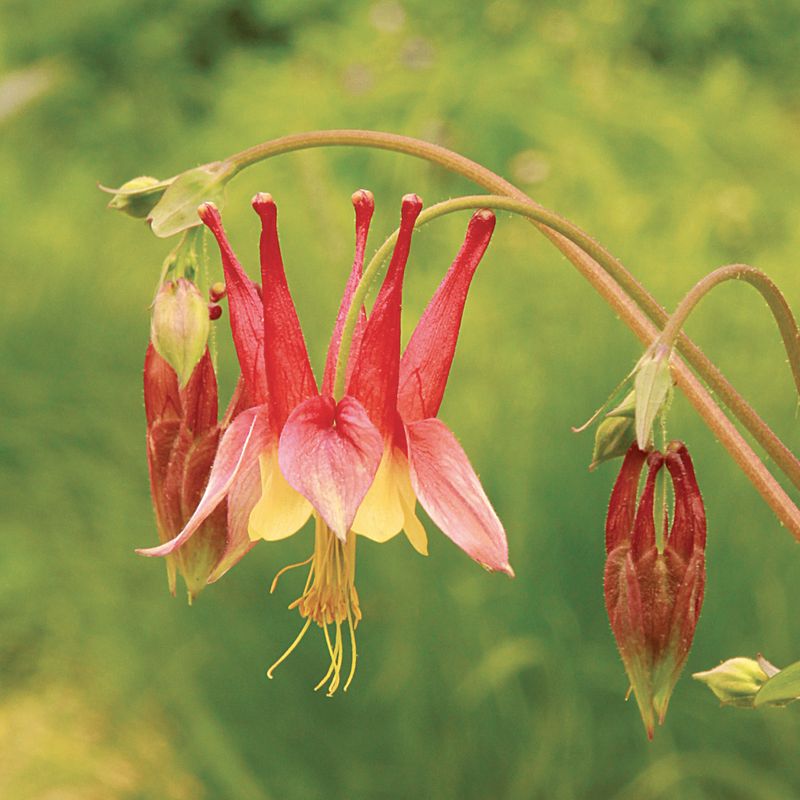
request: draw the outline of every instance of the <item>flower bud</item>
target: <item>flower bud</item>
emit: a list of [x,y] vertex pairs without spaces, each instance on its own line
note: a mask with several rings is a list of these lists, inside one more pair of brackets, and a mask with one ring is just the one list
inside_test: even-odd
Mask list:
[[165,238],[201,224],[197,212],[198,206],[206,202],[214,202],[219,208],[223,205],[225,189],[228,181],[234,175],[235,169],[229,162],[213,162],[182,173],[174,179],[148,217],[153,233],[160,238]]
[[195,285],[184,277],[173,281],[167,281],[163,283],[153,304],[151,323],[151,340],[157,352],[176,372],[181,387],[185,386],[205,350],[210,328],[209,311],[207,303]]
[[[655,722],[663,722],[672,691],[688,655],[702,604],[705,578],[706,517],[690,456],[682,443],[672,442],[666,453],[641,451],[634,443],[625,458],[611,497],[606,524],[606,543],[607,557],[604,579],[605,600],[611,626],[649,738],[653,736]],[[665,515],[662,547],[657,545],[654,512],[656,476],[665,465],[673,483],[674,505],[671,530]],[[644,489],[637,503],[639,480],[645,463],[648,467]]]
[[753,707],[755,696],[769,677],[762,668],[758,661],[743,657],[737,657],[726,660],[716,667],[710,670],[694,673],[693,678],[706,684],[723,705],[729,705],[741,707]]
[[605,418],[599,425],[596,431],[593,455],[589,469],[593,470],[602,463],[624,455],[635,440],[635,424],[634,420],[635,400],[635,392],[631,391],[616,408],[607,413]]
[[147,176],[140,176],[125,183],[117,189],[111,189],[100,186],[101,190],[114,195],[108,204],[109,208],[121,211],[135,218],[143,218],[147,216],[159,201],[169,185],[169,181],[160,181],[155,178]]

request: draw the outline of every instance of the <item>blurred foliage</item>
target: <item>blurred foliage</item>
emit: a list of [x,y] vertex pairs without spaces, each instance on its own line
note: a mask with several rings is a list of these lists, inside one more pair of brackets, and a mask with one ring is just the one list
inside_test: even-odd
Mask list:
[[[358,675],[348,695],[328,700],[310,691],[325,664],[321,637],[310,637],[269,683],[263,671],[294,637],[300,620],[284,608],[301,588],[288,576],[273,598],[267,592],[274,571],[308,554],[310,531],[282,544],[260,546],[191,608],[167,595],[162,565],[134,557],[133,547],[155,542],[144,458],[141,372],[153,287],[169,244],[155,239],[140,222],[108,213],[95,181],[114,186],[140,173],[164,177],[284,133],[324,127],[375,127],[439,141],[487,164],[598,237],[670,308],[700,275],[726,261],[748,261],[768,270],[797,307],[796,254],[800,248],[800,132],[797,125],[797,6],[789,2],[624,3],[618,0],[494,1],[461,7],[425,2],[210,0],[165,4],[137,0],[60,5],[9,0],[0,6],[0,242],[4,305],[0,333],[4,377],[0,400],[0,687],[0,793],[13,798],[513,798],[766,798],[780,800],[800,794],[797,712],[719,710],[703,688],[684,677],[653,745],[647,744],[604,616],[602,522],[615,465],[587,473],[592,437],[570,435],[640,355],[634,340],[555,252],[522,221],[502,219],[474,287],[442,416],[459,435],[508,529],[516,581],[486,575],[432,529],[430,559],[418,558],[404,542],[360,546],[358,583],[363,607]],[[270,190],[279,202],[283,252],[314,361],[320,365],[353,246],[350,193],[362,184],[376,192],[377,210],[371,247],[395,226],[401,194],[417,190],[429,203],[471,189],[465,181],[418,162],[388,153],[314,151],[254,167],[231,184],[225,223],[245,264],[256,268],[257,221],[246,203],[253,191]],[[686,673],[714,665],[726,654],[763,652],[777,664],[798,659],[797,548],[681,399],[676,400],[669,433],[690,443],[710,515],[708,596]],[[793,389],[773,323],[751,289],[728,285],[703,303],[688,328],[791,446],[798,446]],[[447,219],[417,235],[406,293],[407,332],[457,249],[466,219]],[[235,369],[224,321],[217,323],[221,385],[231,388]]]

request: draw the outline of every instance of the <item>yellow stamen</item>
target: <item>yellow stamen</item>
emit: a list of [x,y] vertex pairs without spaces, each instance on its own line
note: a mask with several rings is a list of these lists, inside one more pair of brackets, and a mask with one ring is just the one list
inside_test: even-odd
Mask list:
[[274,593],[280,578],[287,572],[293,569],[304,566],[310,563],[313,558],[313,554],[303,561],[288,565],[284,567],[276,573],[270,588],[270,594]]
[[[306,621],[298,636],[289,648],[270,668],[267,673],[270,678],[276,667],[283,662],[302,640],[312,621],[322,628],[330,660],[330,665],[325,675],[314,689],[318,690],[327,683],[327,695],[332,696],[341,685],[344,654],[344,639],[341,628],[345,622],[348,626],[351,649],[351,665],[343,690],[347,691],[355,673],[357,658],[355,630],[362,616],[354,583],[356,534],[352,531],[348,534],[346,542],[341,542],[322,520],[317,517],[316,524],[314,553],[306,561],[286,567],[277,574],[271,587],[274,591],[278,579],[289,569],[311,563],[308,577],[302,595],[289,605],[290,609],[296,608]],[[333,637],[328,628],[329,624],[335,626]]]

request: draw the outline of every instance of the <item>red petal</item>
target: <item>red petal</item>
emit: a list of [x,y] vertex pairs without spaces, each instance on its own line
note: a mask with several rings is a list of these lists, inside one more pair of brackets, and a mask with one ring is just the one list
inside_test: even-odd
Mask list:
[[183,423],[196,437],[217,426],[218,406],[218,394],[216,376],[208,348],[195,368],[187,384],[181,392],[181,396],[183,412]]
[[211,203],[204,203],[198,210],[201,219],[214,235],[219,246],[229,301],[229,314],[233,338],[242,372],[249,389],[249,398],[253,405],[267,402],[267,381],[263,366],[264,331],[262,302],[255,284],[247,276],[232,250],[225,234],[218,209]]
[[280,469],[291,486],[308,499],[331,529],[344,541],[360,505],[372,482],[383,454],[383,439],[358,401],[346,395],[337,405],[330,396],[318,396],[307,400],[297,407],[287,420],[280,437],[279,452]]
[[165,556],[175,551],[194,534],[203,522],[227,495],[240,470],[247,470],[253,463],[258,464],[258,457],[261,452],[267,449],[274,440],[263,405],[244,412],[238,416],[224,434],[219,446],[204,494],[192,516],[180,534],[165,544],[158,547],[136,550],[139,554],[149,556]]
[[146,418],[148,430],[156,421],[173,420],[179,420],[182,416],[182,406],[176,373],[168,363],[156,351],[152,344],[149,344],[146,351],[144,370],[144,395]]
[[292,410],[304,400],[317,393],[317,387],[311,368],[301,328],[287,282],[279,245],[277,227],[277,210],[271,195],[259,193],[253,199],[252,204],[261,219],[262,229],[260,245],[263,307],[264,311],[265,363],[270,396],[270,414],[275,431],[279,432]]
[[681,443],[672,443],[666,461],[673,483],[675,499],[674,520],[668,542],[668,546],[688,561],[696,547],[704,551],[706,540],[706,517],[701,494],[697,482],[692,463],[685,445]]
[[348,387],[348,393],[360,401],[373,421],[384,436],[389,436],[393,430],[396,413],[400,347],[400,319],[403,276],[409,252],[414,224],[422,208],[422,201],[415,195],[408,195],[403,198],[400,229],[391,262],[365,328],[358,357]]
[[636,507],[638,487],[641,473],[647,454],[634,443],[628,450],[611,494],[606,522],[605,541],[607,554],[623,543],[630,541]]
[[638,561],[643,554],[655,545],[654,500],[656,475],[663,465],[665,457],[659,452],[651,452],[648,457],[649,469],[644,489],[641,496],[633,525],[633,530],[631,538],[631,550],[634,561]]
[[407,346],[400,363],[398,410],[406,423],[435,416],[439,410],[454,355],[465,303],[472,278],[489,243],[495,226],[495,216],[489,210],[480,210],[472,217],[462,247],[423,314]]
[[[332,395],[337,361],[339,352],[343,327],[355,292],[362,276],[366,244],[370,223],[374,209],[374,200],[372,194],[366,190],[358,190],[352,197],[355,212],[356,244],[354,262],[343,295],[328,350],[322,388],[322,395]],[[366,314],[362,305],[353,335],[348,364],[348,374],[351,370],[356,361],[361,339],[366,321]]]
[[439,419],[428,419],[407,424],[408,452],[412,486],[420,502],[436,525],[453,541],[471,557],[488,569],[501,571],[514,575],[509,563],[505,531],[489,501],[465,453],[450,430]]

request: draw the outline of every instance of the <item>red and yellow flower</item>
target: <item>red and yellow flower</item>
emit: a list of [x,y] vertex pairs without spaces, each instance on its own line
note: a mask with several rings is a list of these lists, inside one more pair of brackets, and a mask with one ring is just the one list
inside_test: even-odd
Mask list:
[[371,194],[362,190],[352,196],[356,214],[356,253],[329,346],[321,391],[317,387],[285,274],[278,241],[276,208],[271,196],[258,194],[252,203],[261,220],[261,291],[249,280],[229,246],[216,208],[211,203],[200,207],[200,217],[218,240],[225,274],[233,336],[242,371],[242,391],[249,401],[223,434],[204,494],[183,530],[169,542],[141,553],[163,556],[181,551],[224,501],[239,531],[246,526],[251,540],[279,540],[294,534],[313,513],[316,521],[315,544],[307,585],[295,604],[306,621],[296,641],[273,668],[289,654],[313,621],[324,630],[332,664],[323,681],[332,693],[341,683],[344,645],[341,626],[348,624],[352,649],[348,687],[356,662],[354,630],[362,614],[354,584],[357,535],[383,543],[403,530],[417,551],[427,555],[427,537],[415,511],[417,499],[444,533],[486,569],[511,574],[505,532],[461,446],[437,416],[453,357],[468,289],[496,223],[490,211],[478,211],[471,220],[463,246],[426,309],[401,358],[400,319],[403,281],[414,225],[423,205],[415,194],[403,198],[400,229],[391,261],[369,317],[360,309],[346,365],[346,387],[342,398],[333,397],[333,382],[345,321],[361,277],[373,202]]

